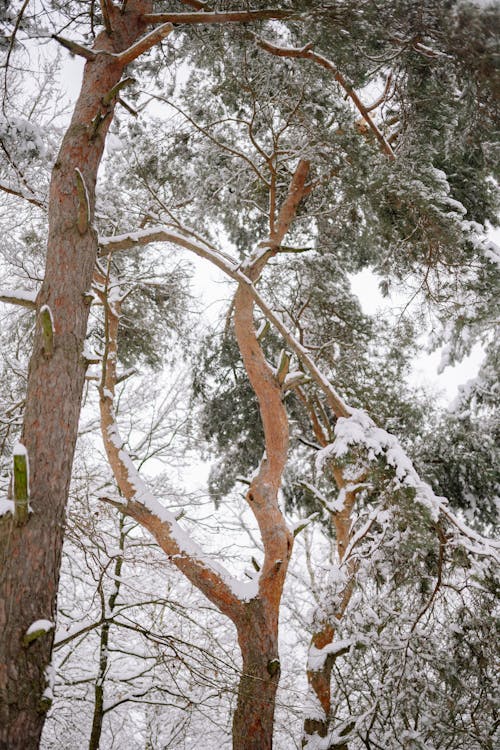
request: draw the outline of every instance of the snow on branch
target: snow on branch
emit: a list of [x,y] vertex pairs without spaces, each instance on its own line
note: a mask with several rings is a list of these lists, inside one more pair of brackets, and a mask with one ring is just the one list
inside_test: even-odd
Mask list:
[[[117,339],[121,308],[121,300],[116,285],[107,277],[104,281],[107,288],[98,292],[105,306],[107,338],[105,354],[103,358],[103,374],[99,390],[100,395],[101,431],[108,458],[120,491],[126,502],[104,497],[100,499],[118,508],[123,513],[133,518],[150,531],[169,559],[211,602],[235,622],[241,615],[243,603],[257,596],[257,585],[255,581],[242,582],[232,577],[222,565],[211,559],[180,525],[174,515],[169,511],[153,496],[126,450],[118,428],[113,406],[114,391],[117,377],[116,372]],[[111,285],[112,299],[107,299],[106,292]]]
[[155,29],[132,45],[126,50],[114,56],[124,65],[128,64],[160,42],[173,31],[174,26],[170,23],[164,23],[164,24]]
[[88,61],[92,61],[96,59],[98,55],[106,55],[118,61],[124,66],[132,62],[142,54],[147,51],[160,42],[173,31],[174,26],[170,23],[164,23],[121,52],[115,53],[105,49],[90,49],[78,43],[55,34],[51,36],[60,44],[67,49],[73,54],[82,57]]
[[0,289],[0,302],[12,304],[28,308],[29,309],[35,309],[36,303],[37,292],[29,290],[17,289]]
[[242,283],[247,287],[255,302],[270,322],[279,332],[299,359],[306,367],[314,380],[324,393],[332,409],[337,416],[347,417],[352,411],[328,380],[317,367],[307,351],[297,340],[281,320],[279,316],[274,313],[257,291],[252,281],[240,268],[240,264],[212,246],[209,242],[191,239],[188,235],[172,229],[166,224],[111,237],[100,237],[99,242],[101,256],[107,255],[116,251],[130,249],[137,246],[145,246],[152,242],[165,241],[185,248],[210,261],[238,283]]
[[51,620],[45,619],[39,619],[31,624],[24,635],[23,642],[24,645],[27,646],[35,640],[39,639],[44,635],[48,633],[54,628],[54,624]]
[[350,649],[356,645],[356,642],[353,638],[349,639],[337,640],[327,644],[323,648],[318,648],[313,645],[309,647],[307,669],[310,671],[319,671],[324,668],[325,662],[328,657],[338,657],[350,651]]
[[274,313],[236,261],[232,261],[226,254],[219,251],[208,242],[191,239],[186,235],[165,226],[158,226],[114,237],[100,238],[101,255],[158,241],[165,241],[181,246],[210,261],[238,283],[245,285],[257,305],[280,334],[308,371],[311,377],[324,394],[333,412],[338,418],[334,443],[319,452],[320,460],[326,459],[329,455],[339,457],[346,454],[350,445],[363,444],[372,459],[384,455],[389,465],[394,468],[397,479],[404,485],[415,490],[417,501],[426,506],[433,518],[442,514],[452,524],[460,535],[470,552],[498,558],[500,545],[478,534],[464,524],[449,508],[445,498],[437,497],[430,486],[420,478],[396,437],[378,427],[364,411],[355,409],[348,405],[317,366],[309,353],[293,335],[278,315]]
[[[461,538],[461,542],[472,554],[488,556],[500,561],[500,543],[482,536],[466,525],[450,510],[446,498],[436,496],[430,485],[420,478],[411,461],[395,436],[376,425],[366,412],[356,408],[348,418],[339,418],[335,427],[335,438],[332,444],[318,452],[316,461],[320,469],[329,458],[343,458],[353,446],[361,446],[366,450],[368,461],[374,461],[381,456],[394,469],[396,480],[400,486],[413,489],[415,493],[415,500],[426,508],[435,522],[443,515],[455,528]],[[354,540],[350,540],[352,548]]]

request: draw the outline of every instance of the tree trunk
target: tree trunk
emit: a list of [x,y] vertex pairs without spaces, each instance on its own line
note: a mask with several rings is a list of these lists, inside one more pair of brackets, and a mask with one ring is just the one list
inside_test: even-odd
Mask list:
[[[106,352],[100,392],[101,431],[108,458],[125,504],[107,497],[109,502],[148,529],[174,564],[218,609],[232,620],[237,629],[243,664],[236,710],[233,721],[233,750],[272,750],[275,701],[280,671],[278,652],[278,625],[280,602],[293,544],[293,536],[279,507],[278,497],[288,453],[289,436],[287,412],[284,405],[283,372],[274,371],[266,360],[255,331],[253,316],[253,298],[245,284],[240,283],[234,300],[234,324],[237,341],[249,380],[257,398],[265,436],[265,452],[248,490],[246,498],[259,526],[264,552],[264,558],[258,579],[258,590],[249,601],[240,598],[228,582],[228,575],[221,565],[214,566],[179,526],[176,520],[150,493],[123,447],[113,407],[116,378],[116,360],[121,301],[115,292],[111,303],[104,287],[100,294],[106,313]],[[310,189],[305,185],[310,165],[301,159],[291,180],[287,196],[280,210],[276,230],[271,232],[270,249],[244,268],[248,280],[257,280],[267,260],[276,253],[302,199]]]
[[258,598],[247,603],[245,615],[237,624],[238,638],[242,656],[242,672],[239,685],[236,711],[233,718],[233,750],[271,750],[272,744],[274,721],[275,699],[280,676],[280,668],[278,650],[278,624],[266,617],[263,602]]
[[[0,719],[0,749],[5,750],[30,750],[38,747],[46,709],[42,698],[46,684],[46,670],[50,662],[53,630],[25,647],[22,639],[29,625],[40,618],[54,621],[65,516],[86,366],[82,353],[86,332],[89,307],[88,297],[97,253],[97,237],[92,225],[95,201],[95,186],[107,131],[113,116],[114,100],[107,102],[105,97],[121,79],[125,63],[107,54],[101,54],[86,63],[81,92],[52,173],[49,203],[49,228],[45,276],[37,302],[37,322],[33,353],[30,360],[22,441],[27,449],[30,463],[30,503],[32,512],[26,525],[16,525],[12,516],[4,517],[0,524]],[[120,51],[128,48],[147,29],[139,14],[149,11],[152,3],[130,0],[125,14],[112,12],[113,35],[102,33],[96,40],[94,50]],[[49,346],[39,312],[43,305],[48,306],[53,322],[53,345]]]

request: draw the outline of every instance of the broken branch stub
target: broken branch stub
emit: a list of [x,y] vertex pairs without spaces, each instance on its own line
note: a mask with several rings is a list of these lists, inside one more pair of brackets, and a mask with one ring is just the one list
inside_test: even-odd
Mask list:
[[19,442],[13,451],[13,461],[12,482],[14,506],[14,517],[17,525],[23,525],[27,522],[29,515],[29,473],[27,452],[24,446]]

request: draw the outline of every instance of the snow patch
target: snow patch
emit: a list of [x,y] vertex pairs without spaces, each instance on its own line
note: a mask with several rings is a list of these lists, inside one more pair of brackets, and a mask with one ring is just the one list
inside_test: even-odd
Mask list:
[[9,513],[14,515],[15,509],[14,501],[3,498],[0,498],[0,517]]
[[54,624],[52,621],[45,619],[40,619],[33,622],[26,631],[26,635],[30,635],[37,632],[45,633],[49,631],[54,628]]
[[394,470],[396,477],[401,486],[405,486],[415,490],[415,499],[428,509],[433,520],[437,520],[442,507],[446,502],[444,498],[438,498],[429,485],[421,480],[408,457],[395,436],[376,426],[369,416],[363,410],[357,409],[347,418],[339,418],[335,427],[335,438],[332,444],[317,453],[317,466],[320,471],[328,459],[344,457],[354,445],[359,445],[367,450],[369,462],[375,460],[381,455]]
[[309,649],[307,667],[308,671],[321,671],[325,664],[326,660],[329,655],[335,655],[350,648],[356,644],[352,639],[340,639],[324,646],[323,648],[319,649],[312,644]]
[[13,456],[17,456],[21,455],[26,457],[26,459],[28,455],[26,447],[20,442],[18,441],[15,445],[13,451]]
[[258,579],[247,581],[238,580],[231,576],[226,569],[208,556],[201,548],[178,523],[173,513],[159,503],[147,487],[126,451],[122,450],[123,442],[119,434],[117,425],[114,423],[108,427],[108,435],[110,440],[118,450],[118,455],[128,474],[127,479],[130,485],[135,491],[132,500],[143,505],[158,518],[169,527],[170,536],[180,551],[169,559],[188,557],[196,560],[219,577],[235,596],[242,601],[249,601],[258,595]]

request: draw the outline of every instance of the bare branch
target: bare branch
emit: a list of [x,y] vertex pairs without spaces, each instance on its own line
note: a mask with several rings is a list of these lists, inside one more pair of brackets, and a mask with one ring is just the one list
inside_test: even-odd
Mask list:
[[0,182],[0,190],[6,193],[20,198],[32,204],[39,208],[46,209],[46,204],[41,200],[31,196],[4,183]]
[[279,212],[275,233],[271,239],[274,244],[279,246],[289,229],[290,225],[296,214],[297,209],[300,203],[308,194],[312,188],[305,185],[311,162],[301,159],[295,171],[289,187],[287,196]]
[[243,152],[228,145],[218,140],[209,132],[208,128],[200,125],[179,107],[169,100],[159,95],[155,95],[156,100],[163,101],[177,111],[200,132],[208,138],[212,142],[220,148],[245,161],[255,173],[260,180],[269,188],[269,183],[253,161]]
[[100,0],[100,4],[103,21],[104,26],[107,33],[110,37],[112,34],[112,29],[109,12],[108,5],[108,0]]
[[25,0],[17,16],[15,25],[10,41],[5,63],[4,86],[4,95],[2,107],[5,114],[5,105],[7,101],[7,81],[10,58],[15,44],[16,36],[20,26],[26,8],[30,1],[31,0]]
[[104,96],[102,101],[105,106],[109,105],[113,100],[119,100],[119,94],[122,89],[135,83],[137,81],[132,77],[126,77],[120,81]]
[[95,60],[98,53],[93,50],[83,46],[72,40],[69,40],[56,34],[53,34],[52,37],[54,39],[60,44],[67,49],[74,55],[80,56],[89,61]]
[[387,75],[385,86],[382,94],[374,101],[369,105],[366,106],[366,111],[369,112],[373,111],[386,101],[391,87],[392,79],[392,72]]

